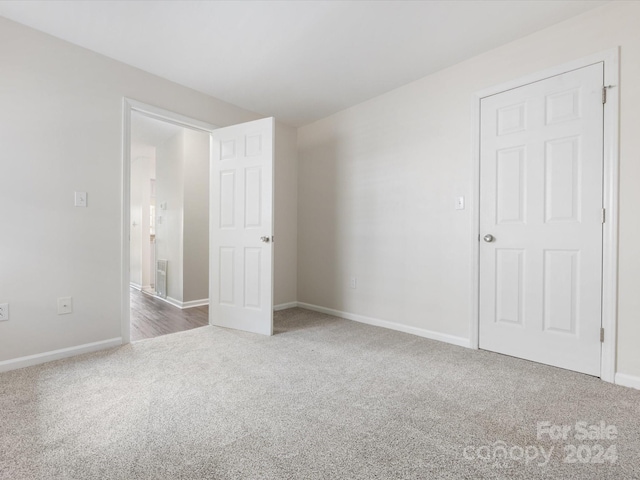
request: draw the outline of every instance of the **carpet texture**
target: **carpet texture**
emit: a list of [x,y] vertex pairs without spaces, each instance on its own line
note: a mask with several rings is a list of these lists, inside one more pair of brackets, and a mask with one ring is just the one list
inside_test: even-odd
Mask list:
[[[300,309],[291,309],[275,314],[276,336],[266,337],[209,326],[136,343],[120,348],[0,374],[0,478],[4,480],[69,479],[175,479],[541,479],[640,479],[640,391],[611,385],[592,377],[487,352],[475,351]],[[576,439],[584,430],[598,438]]]

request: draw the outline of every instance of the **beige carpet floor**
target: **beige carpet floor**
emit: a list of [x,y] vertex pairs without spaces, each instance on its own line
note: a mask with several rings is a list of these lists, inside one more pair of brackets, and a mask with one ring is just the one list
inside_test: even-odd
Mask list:
[[[293,309],[276,314],[276,335],[269,337],[209,327],[143,341],[120,348],[0,374],[0,478],[4,480],[71,479],[186,479],[539,479],[640,479],[640,391],[615,386],[584,375],[482,351],[474,351],[300,309]],[[594,438],[578,439],[584,425]],[[566,439],[549,437],[565,428]]]

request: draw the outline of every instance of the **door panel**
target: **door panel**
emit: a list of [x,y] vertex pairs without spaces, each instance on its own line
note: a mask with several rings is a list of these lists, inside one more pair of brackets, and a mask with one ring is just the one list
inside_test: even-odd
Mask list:
[[518,249],[496,249],[496,284],[495,289],[496,321],[513,325],[524,325],[523,297],[524,275],[524,258],[525,254],[524,250]]
[[211,324],[269,335],[273,333],[272,319],[273,315],[273,249],[271,241],[273,229],[273,119],[269,118],[216,130],[212,135],[211,152],[211,226],[210,245],[211,271],[209,316]]
[[601,318],[603,119],[602,93],[603,83],[603,64],[599,63],[481,99],[480,199],[480,236],[493,235],[491,241],[480,241],[480,348],[594,375],[600,375],[600,336]]

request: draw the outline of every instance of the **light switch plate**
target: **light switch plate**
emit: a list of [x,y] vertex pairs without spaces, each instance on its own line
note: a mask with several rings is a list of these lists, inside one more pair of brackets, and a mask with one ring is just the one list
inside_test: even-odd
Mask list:
[[87,192],[75,192],[75,200],[74,205],[77,207],[87,207]]
[[456,200],[456,210],[464,210],[465,208],[465,197],[463,196],[459,196]]

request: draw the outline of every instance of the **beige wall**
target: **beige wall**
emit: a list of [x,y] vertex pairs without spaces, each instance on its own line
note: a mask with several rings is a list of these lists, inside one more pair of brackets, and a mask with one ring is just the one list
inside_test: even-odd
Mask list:
[[184,136],[184,220],[183,228],[184,240],[183,266],[184,270],[183,287],[183,302],[202,300],[208,299],[209,293],[209,170],[210,154],[209,150],[210,136],[206,133],[185,129]]
[[150,286],[150,239],[150,196],[151,192],[150,183],[152,176],[153,178],[155,150],[151,148],[154,156],[140,156],[132,158],[131,169],[131,192],[130,203],[131,207],[130,256],[130,278],[131,284],[138,288]]
[[297,300],[297,203],[298,199],[297,180],[298,175],[296,146],[297,138],[297,130],[276,121],[275,131],[274,216],[274,305],[283,305]]
[[[615,2],[469,60],[298,130],[299,158],[298,253],[298,301],[464,338],[469,338],[472,258],[469,240],[472,230],[471,204],[463,211],[454,210],[455,196],[464,195],[470,202],[472,189],[471,138],[471,97],[476,91],[621,45],[620,190],[620,241],[618,371],[640,377],[640,320],[639,276],[640,217],[636,211],[640,201],[640,78],[640,2]],[[349,276],[358,276],[358,288],[349,289]]]
[[157,259],[167,260],[167,273],[166,277],[167,285],[167,297],[178,302],[183,302],[184,264],[184,237],[183,233],[184,215],[184,195],[185,185],[184,152],[185,138],[183,129],[156,147],[156,200],[158,207],[156,229],[156,251]]

